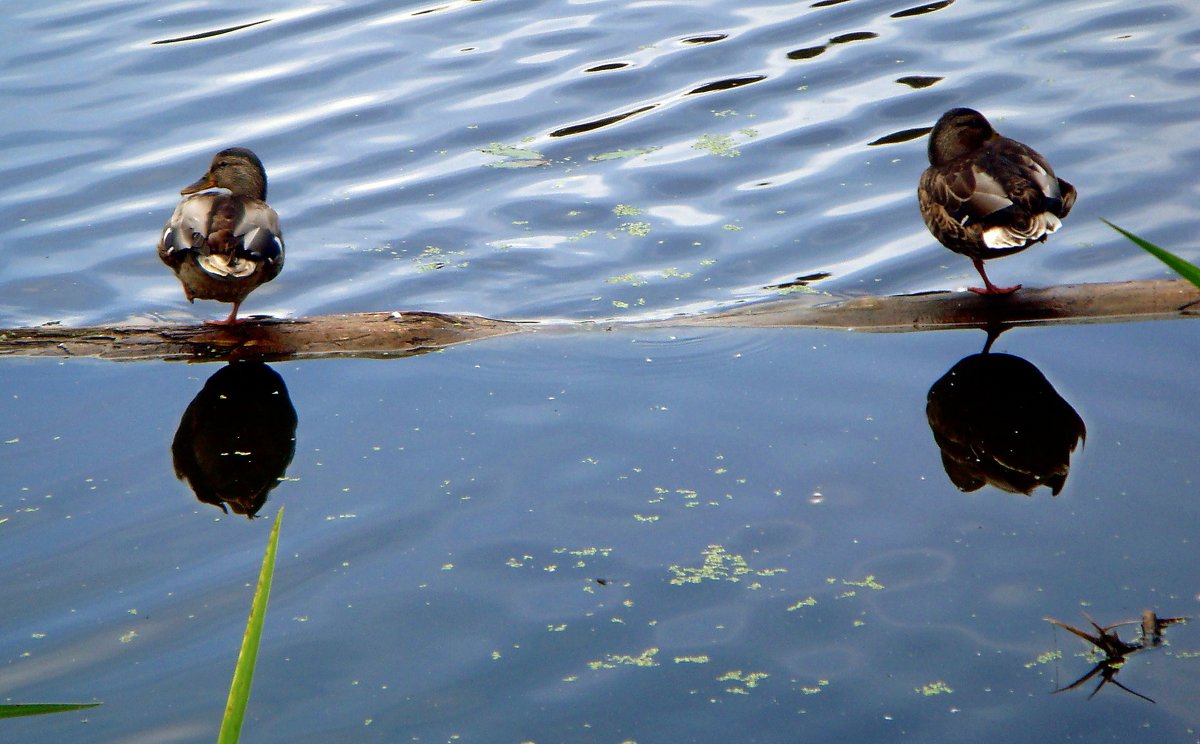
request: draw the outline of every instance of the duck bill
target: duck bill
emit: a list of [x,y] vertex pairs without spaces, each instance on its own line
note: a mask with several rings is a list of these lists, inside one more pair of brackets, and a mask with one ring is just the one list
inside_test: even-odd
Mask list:
[[207,173],[200,179],[181,190],[181,195],[186,195],[217,187],[211,175]]

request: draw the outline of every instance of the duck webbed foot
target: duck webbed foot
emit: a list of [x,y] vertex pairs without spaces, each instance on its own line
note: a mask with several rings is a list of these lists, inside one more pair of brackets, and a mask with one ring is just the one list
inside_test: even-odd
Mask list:
[[975,267],[985,283],[985,287],[981,288],[977,287],[969,287],[968,290],[974,293],[984,295],[1010,295],[1022,288],[1023,285],[1019,284],[1008,287],[1000,287],[992,283],[986,274],[984,267],[983,261],[976,257],[973,261]]
[[226,327],[238,325],[246,321],[237,319],[237,313],[240,306],[240,302],[233,304],[233,308],[229,316],[222,320],[207,320],[203,321],[204,325],[213,326],[219,326]]

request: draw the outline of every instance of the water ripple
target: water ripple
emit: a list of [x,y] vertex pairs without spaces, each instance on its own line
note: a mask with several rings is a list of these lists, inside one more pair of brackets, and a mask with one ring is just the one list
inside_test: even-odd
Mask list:
[[[664,314],[766,294],[762,287],[805,273],[827,271],[832,291],[917,291],[963,285],[971,271],[928,237],[915,208],[914,185],[924,165],[924,133],[942,111],[963,104],[983,110],[1002,132],[1034,144],[1081,190],[1074,214],[1054,241],[996,264],[998,276],[1036,284],[1159,276],[1162,269],[1125,249],[1095,218],[1104,216],[1186,250],[1196,212],[1191,176],[1200,154],[1190,143],[1195,120],[1197,10],[1180,2],[1131,6],[1068,1],[1049,10],[1040,4],[769,2],[733,7],[712,3],[478,2],[336,4],[296,0],[256,16],[191,5],[58,2],[13,14],[0,79],[19,118],[1,133],[0,286],[4,325],[58,319],[94,323],[157,312],[211,316],[211,308],[187,306],[151,248],[183,185],[195,179],[215,150],[236,144],[253,147],[265,161],[290,248],[287,272],[249,302],[302,313],[407,307],[472,311],[501,316],[588,318]],[[642,278],[638,286],[607,280],[626,275]],[[64,282],[87,290],[74,295],[59,289]]]

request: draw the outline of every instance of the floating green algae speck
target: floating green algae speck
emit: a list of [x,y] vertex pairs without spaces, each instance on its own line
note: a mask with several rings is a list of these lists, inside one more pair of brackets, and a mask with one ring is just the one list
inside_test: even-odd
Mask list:
[[917,692],[925,696],[932,696],[942,694],[948,694],[953,692],[953,689],[948,686],[944,681],[936,681],[913,689]]
[[519,147],[502,143],[493,143],[487,147],[481,149],[480,152],[485,154],[494,156],[528,160],[533,159],[542,160],[543,156],[540,152],[527,148]]
[[729,135],[716,135],[704,134],[699,136],[697,142],[692,145],[693,149],[701,150],[713,155],[723,157],[734,157],[740,155],[740,151],[735,148],[733,137]]
[[604,281],[611,284],[624,283],[634,287],[642,286],[648,283],[647,279],[635,273],[626,273],[626,274],[610,277]]
[[1046,664],[1063,658],[1062,652],[1059,649],[1054,651],[1049,651],[1038,655],[1034,661],[1028,662],[1023,666],[1026,668],[1031,668],[1035,666]]
[[667,569],[674,575],[669,582],[673,585],[695,584],[705,580],[724,580],[736,582],[749,575],[762,576],[770,576],[787,570],[781,568],[758,570],[750,568],[743,556],[729,553],[721,545],[710,545],[703,551],[704,561],[701,567],[686,567],[673,564]]
[[748,690],[757,687],[761,681],[770,675],[764,672],[752,672],[744,673],[740,670],[734,670],[721,675],[715,679],[719,682],[739,682],[743,687],[730,687],[726,688],[727,692],[735,694],[748,694]]
[[655,667],[660,665],[653,657],[659,652],[658,648],[653,647],[645,650],[636,656],[617,654],[609,654],[602,660],[588,662],[587,666],[594,670],[615,668],[621,666]]
[[600,162],[610,160],[630,158],[649,153],[661,148],[657,146],[650,146],[648,147],[622,149],[588,156],[588,160],[594,162]]
[[817,603],[816,599],[810,595],[804,599],[798,601],[785,609],[790,612],[798,610],[805,607],[815,606]]
[[680,656],[674,657],[674,662],[678,664],[681,663],[695,663],[700,664],[705,663],[709,663],[710,659],[709,655],[695,655],[691,656]]
[[877,582],[874,575],[869,575],[861,581],[853,581],[845,579],[842,580],[842,584],[849,586],[853,586],[873,589],[876,590],[881,590],[885,588],[881,583]]
[[642,210],[631,205],[621,204],[617,204],[612,210],[615,215],[620,216],[636,216],[642,214]]

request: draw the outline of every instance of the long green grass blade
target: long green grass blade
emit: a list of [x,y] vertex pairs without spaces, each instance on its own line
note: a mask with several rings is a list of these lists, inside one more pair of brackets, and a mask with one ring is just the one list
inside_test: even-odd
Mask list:
[[87,703],[85,704],[22,704],[0,705],[0,719],[75,711],[99,706],[102,703]]
[[1102,219],[1107,225],[1123,235],[1131,241],[1157,258],[1181,276],[1200,288],[1200,268],[1160,247],[1145,240],[1119,227],[1112,223]]
[[239,738],[251,689],[252,679],[270,592],[277,549],[278,538],[283,511],[282,506],[278,513],[269,538],[233,679],[217,744],[236,744]]

